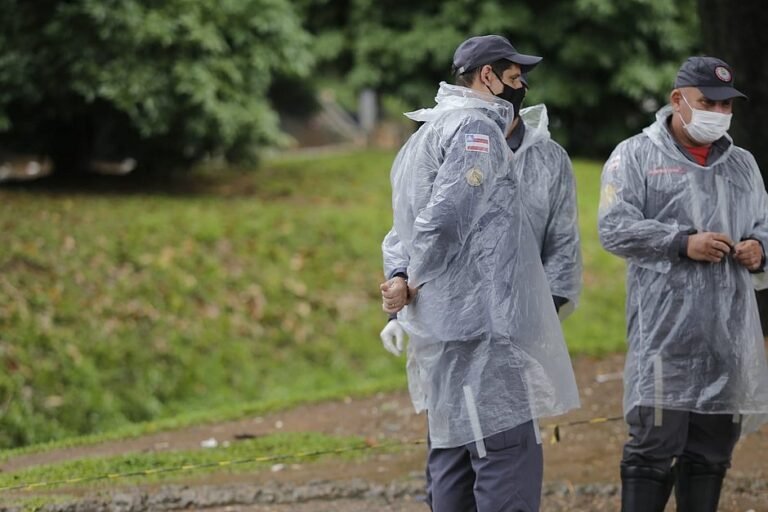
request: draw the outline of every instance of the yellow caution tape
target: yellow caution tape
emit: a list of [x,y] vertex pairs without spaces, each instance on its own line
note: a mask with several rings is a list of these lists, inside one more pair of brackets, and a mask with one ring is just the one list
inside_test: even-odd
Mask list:
[[623,416],[616,416],[614,417],[599,417],[583,420],[573,421],[565,423],[548,425],[547,428],[552,428],[552,433],[551,444],[558,444],[561,440],[561,435],[560,428],[573,426],[597,424],[616,421],[623,420]]

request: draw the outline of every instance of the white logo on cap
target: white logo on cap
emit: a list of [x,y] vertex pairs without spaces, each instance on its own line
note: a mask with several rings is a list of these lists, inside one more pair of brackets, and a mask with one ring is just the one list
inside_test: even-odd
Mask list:
[[715,69],[715,74],[718,79],[724,82],[731,82],[732,78],[731,72],[725,67],[721,66],[717,66]]

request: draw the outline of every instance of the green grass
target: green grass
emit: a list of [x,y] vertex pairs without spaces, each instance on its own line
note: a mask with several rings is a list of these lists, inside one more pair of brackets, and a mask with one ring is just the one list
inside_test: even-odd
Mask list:
[[[383,351],[377,337],[385,319],[379,305],[378,283],[381,279],[380,242],[391,221],[388,173],[393,156],[392,152],[362,152],[337,156],[285,159],[266,163],[258,171],[201,175],[190,193],[97,194],[29,189],[0,190],[0,335],[0,447],[24,446],[64,439],[60,444],[75,444],[229,418],[308,401],[405,386],[404,362]],[[599,166],[578,161],[577,168],[587,285],[579,310],[564,324],[571,352],[597,354],[623,348],[623,265],[599,249],[594,228],[599,186]]]
[[124,425],[255,401],[291,403],[324,390],[335,390],[339,396],[359,388],[374,388],[398,378],[404,386],[403,363],[382,350],[377,336],[382,323],[377,286],[382,271],[378,246],[390,222],[386,213],[389,153],[364,153],[324,159],[279,162],[253,173],[227,175],[229,189],[215,187],[192,196],[147,195],[101,195],[31,191],[0,192],[0,223],[4,252],[0,260],[0,292],[6,298],[0,305],[0,356],[5,370],[0,375],[0,446],[18,446],[75,435],[109,431]]
[[[232,443],[228,446],[188,451],[140,453],[108,457],[81,459],[35,467],[12,473],[0,474],[0,493],[16,491],[64,488],[70,490],[85,486],[92,488],[139,483],[145,484],[172,481],[197,475],[226,472],[231,473],[241,473],[268,468],[275,464],[307,463],[331,456],[335,458],[352,459],[366,456],[372,447],[357,437],[335,437],[312,433],[281,433]],[[399,450],[400,446],[383,444],[375,448],[377,452]]]
[[65,505],[77,501],[77,497],[61,493],[44,495],[43,497],[38,495],[29,497],[23,496],[5,498],[4,506],[12,510],[17,510],[27,512],[38,512],[47,506],[56,505]]
[[345,397],[360,397],[369,396],[377,392],[397,391],[403,388],[402,375],[398,374],[388,379],[384,379],[354,389],[344,388],[330,388],[313,391],[291,400],[264,400],[241,403],[232,403],[211,409],[195,410],[184,412],[178,415],[153,421],[126,424],[104,432],[69,437],[0,451],[0,463],[16,457],[55,450],[84,446],[137,437],[154,433],[181,429],[187,427],[240,419],[246,417],[257,416],[309,403],[315,403]]
[[622,260],[603,250],[598,240],[597,227],[597,212],[599,203],[601,163],[576,160],[573,164],[577,183],[580,229],[584,267],[584,285],[578,309],[563,324],[565,337],[571,352],[596,355],[625,350],[625,265]]

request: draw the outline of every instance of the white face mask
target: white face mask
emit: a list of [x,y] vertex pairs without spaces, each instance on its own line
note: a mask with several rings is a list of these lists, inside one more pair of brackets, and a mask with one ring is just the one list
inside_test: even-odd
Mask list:
[[694,140],[702,144],[707,144],[711,143],[725,135],[730,126],[732,114],[726,114],[715,112],[711,112],[693,108],[683,94],[681,94],[684,100],[692,112],[691,122],[686,124],[679,112],[684,128],[690,137]]

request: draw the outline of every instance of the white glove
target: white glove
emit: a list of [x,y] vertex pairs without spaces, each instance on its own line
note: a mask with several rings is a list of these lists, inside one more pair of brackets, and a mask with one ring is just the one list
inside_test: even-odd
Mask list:
[[396,319],[394,319],[389,321],[381,332],[380,337],[383,345],[386,350],[396,356],[400,356],[402,352],[405,336],[405,332]]

